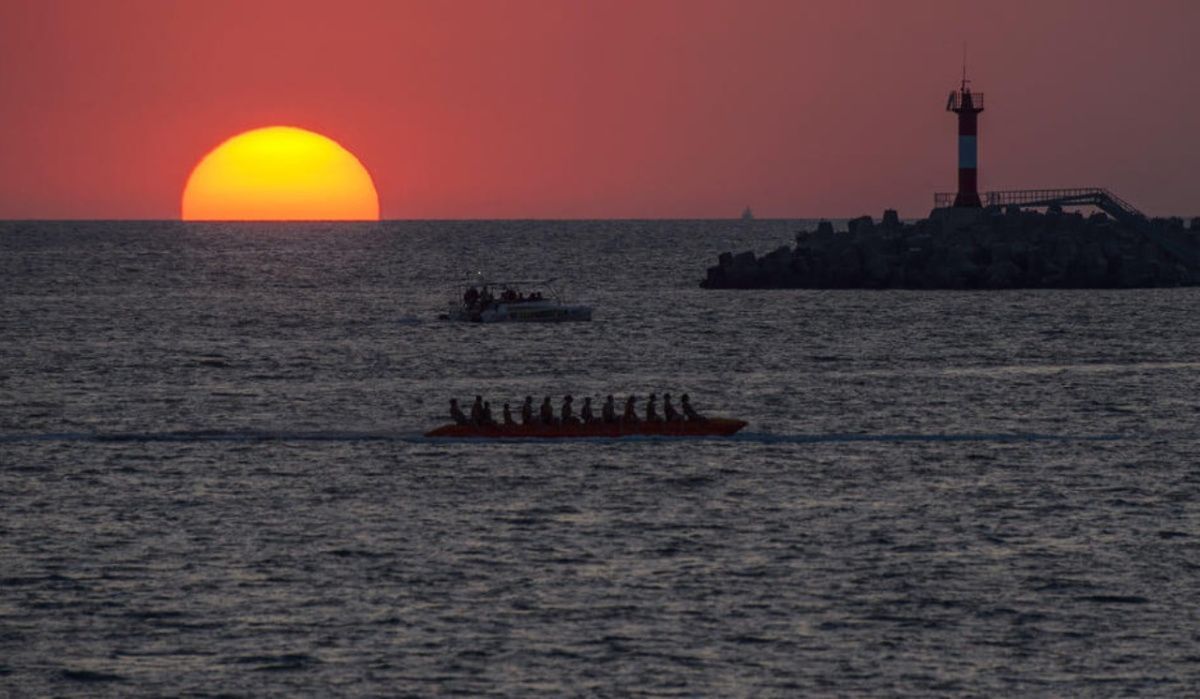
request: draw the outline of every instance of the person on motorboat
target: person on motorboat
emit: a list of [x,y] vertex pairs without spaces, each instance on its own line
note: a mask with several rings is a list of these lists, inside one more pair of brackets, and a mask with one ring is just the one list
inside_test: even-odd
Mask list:
[[521,421],[522,425],[530,425],[534,424],[532,397],[527,395],[521,407]]
[[503,410],[502,415],[503,419],[503,423],[506,427],[511,426],[516,424],[513,418],[509,403],[505,402],[503,406]]
[[478,290],[473,286],[472,286],[464,293],[463,300],[465,306],[470,307],[474,305],[479,300],[480,294]]
[[593,411],[591,401],[591,396],[585,398],[580,413],[581,420],[585,424],[592,424],[596,422],[596,418]]
[[546,396],[540,408],[540,420],[543,425],[554,425],[555,423],[554,410],[549,396]]
[[618,421],[615,409],[614,397],[611,394],[606,397],[606,400],[602,408],[602,421],[607,424],[613,424]]
[[471,408],[470,417],[471,424],[478,425],[476,426],[483,424],[484,410],[484,406],[482,398],[480,395],[476,395],[474,402]]
[[651,393],[648,398],[646,409],[646,422],[661,422],[662,418],[658,415],[657,408],[657,399],[656,394]]
[[638,423],[640,420],[637,415],[635,405],[636,399],[636,395],[630,395],[626,401],[622,420],[626,423]]
[[677,422],[682,421],[682,417],[672,404],[670,394],[666,392],[663,397],[663,407],[665,419],[668,422]]
[[450,401],[450,414],[455,423],[459,425],[465,425],[469,423],[468,417],[464,414],[459,405],[457,399],[452,398]]
[[483,405],[482,418],[482,425],[491,426],[495,426],[496,424],[490,408],[490,403],[485,401]]
[[681,396],[680,401],[681,408],[685,417],[688,421],[699,422],[703,422],[707,420],[707,418],[697,412],[693,407],[690,402],[689,396],[686,393]]

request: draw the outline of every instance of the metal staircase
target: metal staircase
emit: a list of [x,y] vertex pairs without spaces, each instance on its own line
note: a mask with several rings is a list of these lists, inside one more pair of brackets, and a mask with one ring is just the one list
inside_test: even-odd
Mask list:
[[[984,206],[1017,206],[1027,208],[1040,208],[1054,206],[1066,207],[1071,206],[1093,206],[1122,222],[1134,225],[1147,220],[1146,216],[1131,204],[1104,188],[1074,188],[1070,189],[1016,190],[986,192],[981,195]],[[936,193],[934,205],[940,208],[952,206],[955,198],[955,193]]]

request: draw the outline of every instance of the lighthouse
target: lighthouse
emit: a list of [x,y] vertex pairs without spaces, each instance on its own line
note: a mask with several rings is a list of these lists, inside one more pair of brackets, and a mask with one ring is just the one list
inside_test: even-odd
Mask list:
[[946,109],[958,115],[958,190],[953,203],[953,207],[980,208],[982,205],[978,191],[977,129],[978,114],[984,110],[983,93],[971,93],[964,66],[963,80],[959,89],[950,93]]

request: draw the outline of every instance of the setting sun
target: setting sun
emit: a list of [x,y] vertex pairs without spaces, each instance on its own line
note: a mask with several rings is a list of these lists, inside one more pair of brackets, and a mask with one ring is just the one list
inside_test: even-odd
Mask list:
[[187,220],[379,220],[378,196],[370,174],[355,156],[332,139],[304,129],[284,126],[272,126],[244,132],[223,142],[206,155],[192,171],[182,196],[182,219]]

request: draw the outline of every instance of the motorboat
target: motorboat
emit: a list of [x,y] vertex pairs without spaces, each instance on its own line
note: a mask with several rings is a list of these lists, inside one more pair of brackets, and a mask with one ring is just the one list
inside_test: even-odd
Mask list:
[[500,425],[446,424],[425,433],[425,437],[438,438],[523,439],[538,438],[617,438],[637,436],[676,437],[731,436],[747,425],[747,421],[718,417],[713,417],[700,420],[674,421],[642,421],[630,423],[622,421],[612,423],[598,422],[566,424]]
[[542,323],[591,321],[592,306],[566,303],[554,279],[534,281],[472,281],[461,287],[457,299],[451,302],[448,312],[438,317],[449,321],[490,323],[505,322],[535,322]]

